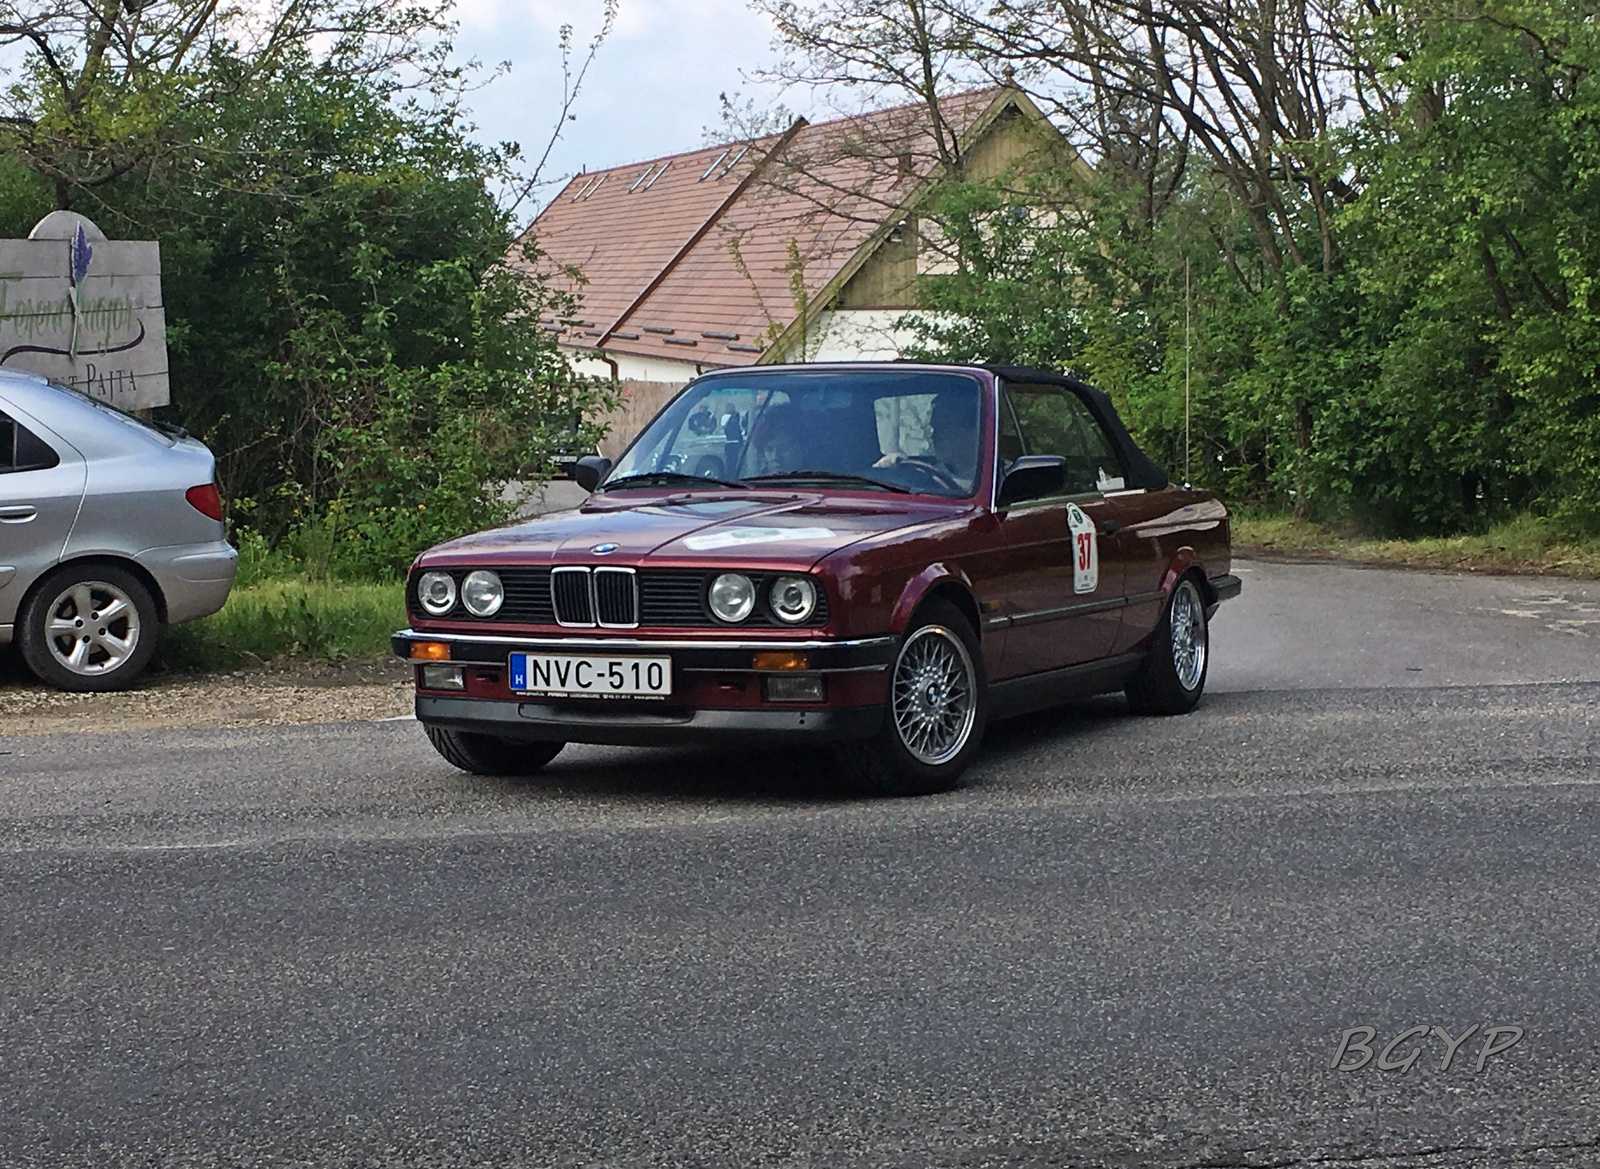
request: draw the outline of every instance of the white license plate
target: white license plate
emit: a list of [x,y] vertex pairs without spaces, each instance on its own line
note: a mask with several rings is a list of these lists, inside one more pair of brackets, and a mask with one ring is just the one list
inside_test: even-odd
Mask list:
[[672,674],[670,657],[610,657],[579,655],[512,653],[509,658],[510,689],[515,693],[592,697],[665,697],[671,694]]

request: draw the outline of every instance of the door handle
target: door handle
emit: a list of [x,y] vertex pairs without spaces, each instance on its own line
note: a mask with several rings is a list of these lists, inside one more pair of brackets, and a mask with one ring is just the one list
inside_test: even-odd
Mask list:
[[34,507],[26,505],[0,507],[0,522],[15,523],[23,523],[33,520],[37,513]]
[[1113,535],[1121,530],[1121,526],[1115,519],[1106,519],[1101,522],[1100,527],[1101,534],[1108,537]]

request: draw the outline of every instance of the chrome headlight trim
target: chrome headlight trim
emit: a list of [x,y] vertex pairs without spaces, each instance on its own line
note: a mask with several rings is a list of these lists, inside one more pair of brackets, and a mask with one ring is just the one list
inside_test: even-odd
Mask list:
[[505,601],[505,592],[501,579],[495,572],[488,570],[476,570],[467,575],[461,586],[461,600],[467,611],[475,617],[484,618],[492,616],[499,611]]
[[755,609],[756,591],[753,581],[747,575],[740,573],[722,573],[714,579],[707,593],[708,605],[715,619],[728,624],[737,624],[746,620]]
[[454,578],[450,573],[439,571],[424,572],[417,582],[417,599],[424,610],[432,616],[441,617],[446,615],[455,607],[458,595],[457,586]]
[[807,620],[815,613],[817,605],[817,586],[814,580],[805,576],[785,575],[775,579],[770,587],[768,597],[770,610],[778,620],[787,624],[799,624]]

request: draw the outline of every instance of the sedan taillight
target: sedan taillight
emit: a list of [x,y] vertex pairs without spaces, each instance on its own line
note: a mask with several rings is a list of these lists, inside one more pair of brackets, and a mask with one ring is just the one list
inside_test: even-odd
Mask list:
[[221,521],[223,517],[223,509],[219,491],[214,482],[190,487],[186,493],[186,500],[197,510],[211,519]]

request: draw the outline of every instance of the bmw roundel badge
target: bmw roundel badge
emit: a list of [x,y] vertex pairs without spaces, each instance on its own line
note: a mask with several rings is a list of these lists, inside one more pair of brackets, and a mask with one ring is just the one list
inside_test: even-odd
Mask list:
[[612,543],[603,543],[594,546],[591,550],[591,553],[597,555],[603,555],[611,553],[617,550],[619,545]]

